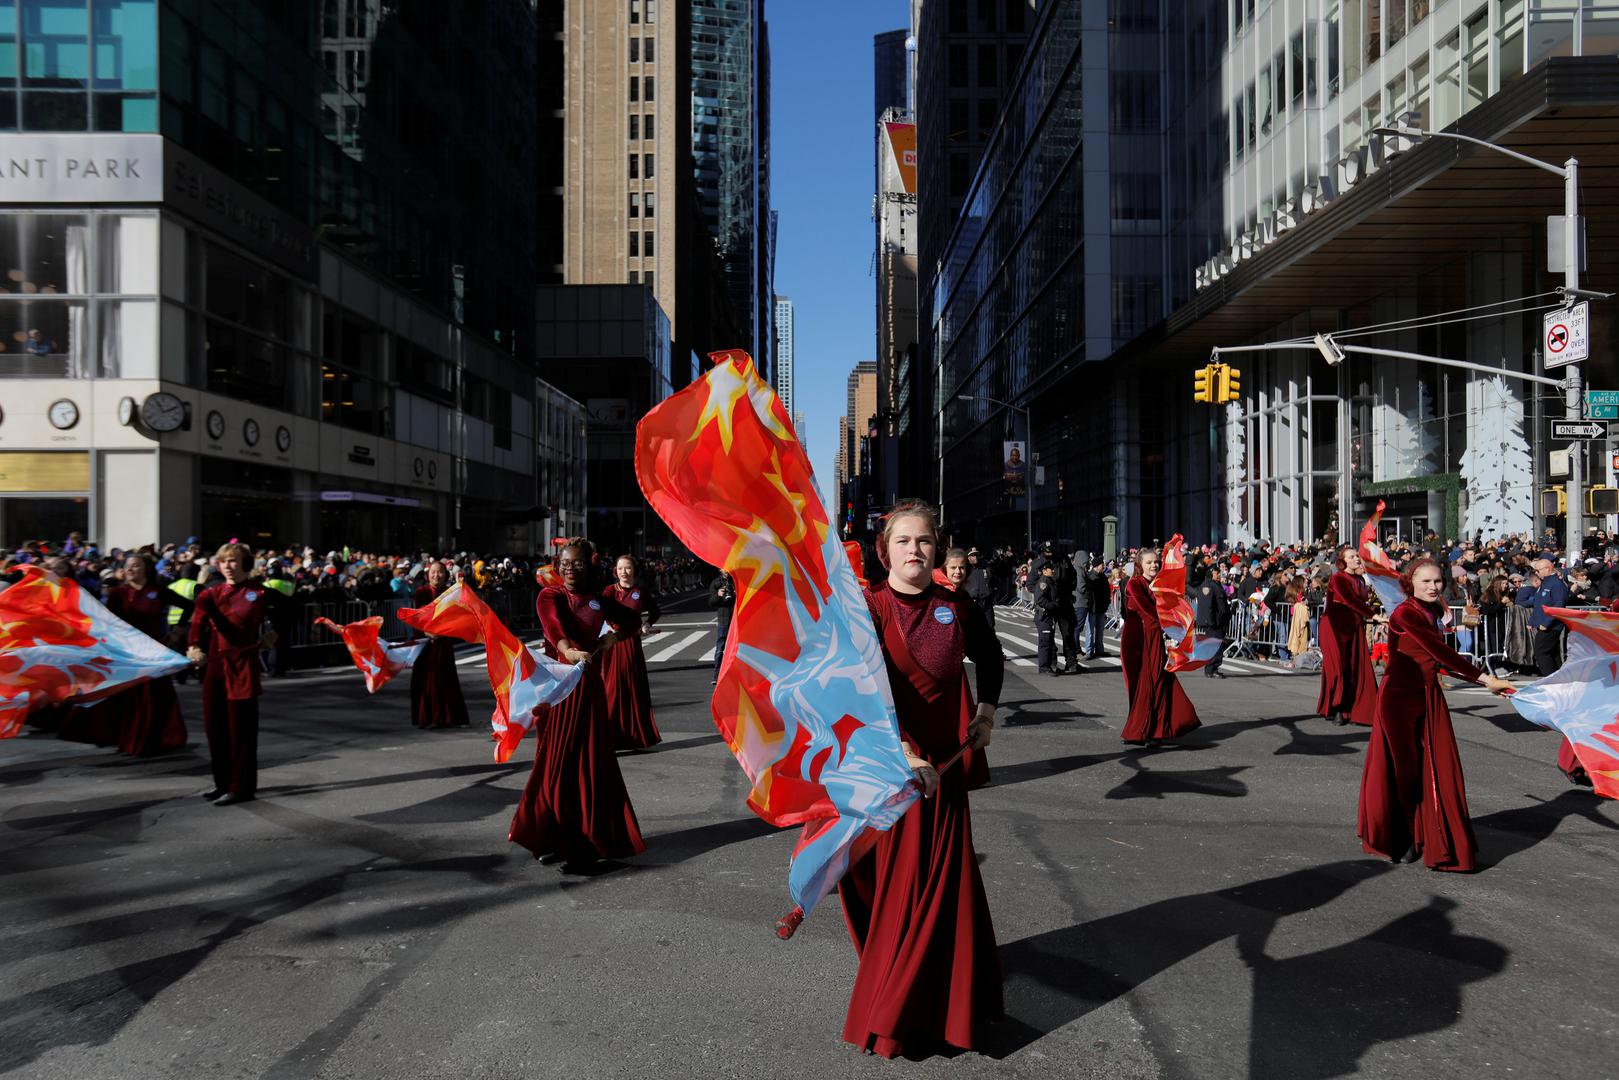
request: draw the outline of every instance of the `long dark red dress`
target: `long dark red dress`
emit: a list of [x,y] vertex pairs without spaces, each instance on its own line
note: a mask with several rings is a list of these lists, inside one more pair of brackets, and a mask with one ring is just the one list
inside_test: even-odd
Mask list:
[[1368,602],[1368,588],[1363,577],[1338,570],[1329,579],[1324,617],[1320,624],[1322,663],[1322,681],[1316,712],[1327,719],[1342,714],[1358,725],[1371,726],[1376,715],[1378,689],[1364,628],[1373,615]]
[[[850,867],[838,889],[860,962],[843,1032],[845,1040],[885,1057],[952,1046],[970,1049],[983,1046],[986,1025],[1003,1016],[1001,971],[990,913],[973,845],[966,772],[956,766],[942,773],[935,797],[919,800],[893,828],[878,835],[874,848]],[[979,700],[997,703],[1004,673],[1000,647],[980,609],[937,584],[914,596],[897,594],[882,582],[866,595],[882,643],[902,736],[918,755],[938,764],[961,746],[966,696],[963,660],[970,656],[976,665]]]
[[1179,737],[1200,726],[1200,719],[1174,674],[1166,670],[1167,656],[1160,622],[1150,585],[1138,574],[1129,579],[1125,587],[1123,626],[1121,632],[1120,654],[1129,705],[1129,714],[1122,735],[1123,741],[1136,744]]
[[[90,742],[99,746],[117,746],[121,752],[138,757],[149,757],[175,750],[187,745],[187,731],[171,677],[147,680],[90,705],[71,709],[66,713],[58,736],[67,740]],[[139,591],[128,584],[108,588],[103,602],[115,615],[155,640],[165,641],[168,629],[166,619],[171,594],[163,584],[151,580]]]
[[[511,825],[509,839],[527,848],[536,857],[556,855],[569,860],[624,857],[640,853],[645,847],[613,748],[613,731],[607,711],[599,656],[587,663],[580,683],[564,702],[541,710],[536,720],[537,746],[535,763]],[[565,639],[587,651],[595,642],[605,620],[628,623],[639,617],[610,599],[553,586],[543,589],[535,602],[550,656],[561,659],[556,643]]]
[[1414,847],[1430,869],[1465,871],[1474,870],[1476,845],[1468,811],[1462,770],[1447,703],[1439,680],[1442,670],[1475,681],[1483,674],[1469,661],[1445,644],[1439,628],[1438,613],[1411,598],[1397,607],[1389,622],[1389,660],[1363,769],[1358,832],[1366,852],[1394,859]]
[[[660,742],[661,737],[654,720],[645,654],[641,637],[637,634],[608,646],[601,661],[607,713],[615,728],[615,747],[624,750],[648,748]],[[626,589],[614,584],[603,594],[637,615],[634,622],[617,628],[639,630],[645,614],[647,625],[655,624],[661,613],[654,597],[638,586]]]
[[[468,713],[455,662],[454,639],[441,637],[426,643],[412,668],[410,683],[411,713],[412,724],[420,728],[437,728],[465,726],[469,723]],[[445,589],[435,591],[425,583],[414,592],[414,605],[419,608],[430,605]]]

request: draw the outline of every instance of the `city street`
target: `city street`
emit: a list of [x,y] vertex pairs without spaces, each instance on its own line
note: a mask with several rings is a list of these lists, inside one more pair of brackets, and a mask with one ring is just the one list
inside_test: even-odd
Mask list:
[[0,1072],[31,1077],[1173,1077],[1608,1077],[1619,1048],[1619,1013],[1602,974],[1619,968],[1612,883],[1619,870],[1619,806],[1568,786],[1554,764],[1558,742],[1480,691],[1451,692],[1482,861],[1477,874],[1448,875],[1362,856],[1353,824],[1366,733],[1312,717],[1318,678],[1263,663],[1230,664],[1228,680],[1184,679],[1205,724],[1180,747],[1149,751],[1120,744],[1125,689],[1115,661],[1074,677],[1035,674],[1029,620],[1003,608],[998,629],[1013,658],[992,753],[993,784],[974,795],[975,836],[1000,944],[1008,1015],[991,1054],[887,1063],[839,1040],[856,961],[833,897],[786,943],[774,937],[794,836],[765,827],[744,807],[744,778],[708,718],[712,616],[688,601],[647,644],[662,745],[620,759],[649,850],[593,878],[565,877],[504,839],[535,743],[497,767],[483,726],[493,702],[479,663],[462,665],[474,729],[424,732],[409,727],[407,677],[369,697],[353,669],[266,680],[259,799],[219,809],[194,796],[208,785],[195,684],[181,690],[194,745],[169,757],[138,761],[34,733],[0,746],[0,982]]

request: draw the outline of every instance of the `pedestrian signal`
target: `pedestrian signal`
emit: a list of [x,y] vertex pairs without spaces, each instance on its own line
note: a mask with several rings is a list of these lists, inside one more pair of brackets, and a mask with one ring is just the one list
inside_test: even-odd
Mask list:
[[1612,488],[1602,485],[1598,485],[1586,491],[1587,513],[1594,516],[1619,513],[1619,489]]
[[1558,486],[1541,490],[1540,497],[1540,512],[1542,516],[1549,517],[1566,515],[1567,511],[1566,491],[1564,487]]

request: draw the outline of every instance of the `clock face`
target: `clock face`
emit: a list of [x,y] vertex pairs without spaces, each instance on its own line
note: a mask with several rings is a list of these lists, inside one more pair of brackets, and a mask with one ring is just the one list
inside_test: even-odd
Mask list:
[[422,476],[424,471],[424,462],[422,458],[418,457],[414,459],[413,468],[414,473],[418,478]]
[[291,433],[287,426],[282,425],[277,428],[275,439],[277,449],[284,454],[289,451],[292,438]]
[[61,430],[70,429],[76,425],[79,419],[79,408],[73,401],[64,398],[53,402],[48,408],[48,417],[53,426]]
[[153,431],[162,433],[176,431],[184,424],[186,415],[184,401],[169,392],[157,392],[148,396],[140,406],[140,420],[145,427]]
[[436,479],[438,470],[437,469],[436,461],[429,461],[427,464],[427,471],[429,479]]
[[219,411],[215,410],[209,412],[206,418],[206,428],[208,436],[215,440],[222,438],[225,428],[225,420]]
[[128,426],[133,422],[135,416],[136,404],[133,398],[126,396],[120,400],[118,407],[118,420],[121,425]]
[[256,446],[260,438],[260,429],[257,421],[250,418],[244,421],[242,429],[242,433],[244,441],[249,447]]

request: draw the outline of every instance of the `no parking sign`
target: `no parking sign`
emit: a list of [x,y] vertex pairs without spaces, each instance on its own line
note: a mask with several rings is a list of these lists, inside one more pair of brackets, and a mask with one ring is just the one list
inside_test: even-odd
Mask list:
[[1543,368],[1550,369],[1585,360],[1588,356],[1588,327],[1589,301],[1584,301],[1570,307],[1550,312],[1543,316]]

